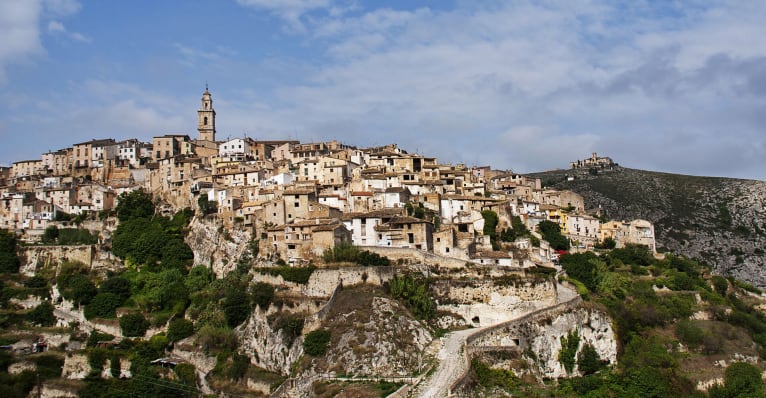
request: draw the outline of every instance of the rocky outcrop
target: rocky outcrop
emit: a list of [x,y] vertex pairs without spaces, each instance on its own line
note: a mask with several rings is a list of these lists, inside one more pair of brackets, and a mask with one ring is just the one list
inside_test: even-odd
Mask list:
[[289,374],[291,365],[302,355],[302,337],[291,339],[284,330],[273,330],[266,317],[279,311],[272,307],[266,312],[256,307],[246,323],[237,329],[240,343],[240,351],[250,356],[251,363],[267,370],[283,374]]
[[245,254],[249,254],[249,246],[252,236],[249,231],[232,228],[225,228],[219,219],[214,219],[194,217],[189,226],[189,232],[185,239],[194,254],[194,264],[200,264],[208,266],[213,270],[219,279],[236,268],[237,261]]

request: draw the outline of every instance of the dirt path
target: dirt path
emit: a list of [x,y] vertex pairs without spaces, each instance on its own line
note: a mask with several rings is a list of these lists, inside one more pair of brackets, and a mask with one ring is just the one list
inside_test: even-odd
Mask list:
[[[462,376],[469,366],[463,348],[468,337],[493,326],[491,325],[480,328],[468,329],[449,333],[444,337],[443,344],[437,356],[439,364],[433,375],[422,382],[416,389],[414,396],[422,398],[439,398],[448,396],[450,386]],[[557,285],[557,301],[551,305],[530,309],[500,323],[520,318],[532,312],[553,307],[558,304],[572,299],[578,294],[572,290],[561,285]]]
[[470,329],[452,332],[444,336],[443,345],[437,356],[439,362],[439,366],[432,376],[421,383],[417,390],[420,398],[433,398],[447,396],[449,386],[462,375],[467,369],[468,364],[462,350],[467,337],[485,328],[479,328],[477,329]]

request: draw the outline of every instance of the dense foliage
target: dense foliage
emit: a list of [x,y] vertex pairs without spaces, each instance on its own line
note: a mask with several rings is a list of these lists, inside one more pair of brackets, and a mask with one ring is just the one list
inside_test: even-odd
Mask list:
[[551,221],[546,220],[541,222],[537,226],[544,240],[548,241],[554,250],[568,250],[570,247],[569,240],[561,233],[561,228],[558,224]]
[[98,236],[93,234],[88,230],[80,228],[65,228],[59,229],[56,225],[47,227],[41,239],[41,243],[49,245],[88,245],[98,243]]
[[119,323],[124,336],[131,337],[143,337],[150,324],[140,312],[130,312],[119,318]]
[[320,329],[309,333],[304,337],[303,348],[305,353],[312,356],[323,356],[326,352],[331,338],[331,334],[330,330]]
[[362,250],[350,243],[346,242],[338,243],[334,248],[329,248],[324,251],[323,256],[324,261],[328,263],[337,262],[350,262],[355,263],[361,266],[390,266],[390,260],[386,257],[366,250]]
[[397,275],[389,281],[389,289],[392,296],[403,301],[418,319],[430,319],[434,316],[436,308],[436,304],[434,300],[431,296],[426,281],[407,275],[401,276]]
[[0,273],[17,273],[20,265],[16,252],[16,239],[13,234],[3,229],[0,229]]
[[120,222],[127,221],[131,219],[141,218],[148,219],[154,215],[155,211],[155,206],[153,202],[151,194],[142,190],[134,190],[134,191],[122,193],[118,198],[118,202],[115,210],[117,217]]

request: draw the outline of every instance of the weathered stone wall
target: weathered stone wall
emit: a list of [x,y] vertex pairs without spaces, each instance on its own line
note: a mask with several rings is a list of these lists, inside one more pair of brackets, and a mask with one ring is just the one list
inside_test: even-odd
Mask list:
[[79,261],[85,264],[90,268],[92,266],[95,255],[95,247],[92,245],[78,245],[74,246],[26,246],[18,248],[18,254],[20,258],[21,262],[20,272],[26,276],[33,276],[40,270],[51,267],[55,267],[63,261]]
[[335,269],[325,268],[320,268],[315,270],[312,274],[307,284],[303,285],[291,282],[287,282],[280,276],[276,276],[256,272],[253,278],[253,282],[262,282],[284,287],[288,288],[294,293],[313,298],[329,298],[333,293],[339,283],[348,286],[364,283],[379,286],[391,279],[396,273],[395,267],[344,267]]
[[556,284],[551,279],[540,279],[538,275],[530,278],[520,278],[516,283],[504,285],[498,285],[490,279],[457,281],[451,280],[445,280],[437,281],[433,286],[438,304],[438,310],[455,314],[463,318],[464,323],[475,326],[485,326],[492,325],[517,316],[522,313],[544,306],[552,305],[556,302],[557,292]]

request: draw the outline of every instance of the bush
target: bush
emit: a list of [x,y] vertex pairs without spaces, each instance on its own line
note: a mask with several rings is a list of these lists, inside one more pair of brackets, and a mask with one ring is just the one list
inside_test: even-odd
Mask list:
[[115,210],[118,220],[121,222],[136,218],[151,218],[155,212],[155,207],[150,193],[145,192],[142,190],[134,190],[134,191],[122,193],[118,198],[118,202]]
[[174,342],[185,338],[191,336],[194,332],[194,327],[193,322],[183,318],[177,318],[172,320],[169,324],[167,333],[167,337],[169,341]]
[[713,286],[715,290],[720,296],[725,297],[728,290],[728,282],[725,277],[720,276],[716,275],[711,278],[712,280]]
[[584,375],[590,375],[604,368],[606,364],[599,356],[595,348],[590,344],[584,344],[577,356],[577,360],[578,370]]
[[93,299],[92,301],[85,306],[84,314],[87,320],[95,318],[115,318],[115,311],[123,302],[120,297],[112,293],[98,293]]
[[[289,267],[285,265],[278,266],[280,267],[266,268],[261,268],[257,270],[258,272],[268,274],[275,276],[281,276],[286,281],[306,285],[310,277],[317,268],[313,266],[303,267]],[[282,261],[283,265],[284,261]]]
[[250,291],[253,304],[256,305],[263,310],[267,309],[273,299],[275,290],[273,286],[267,283],[257,282],[252,286]]
[[0,273],[17,273],[19,269],[20,263],[16,254],[16,239],[13,234],[5,230],[0,229]]
[[124,335],[130,337],[143,337],[145,334],[149,326],[148,320],[139,312],[124,314],[119,320],[119,323]]
[[326,353],[331,337],[331,332],[328,330],[321,329],[310,332],[306,335],[303,344],[304,351],[309,355],[314,356],[321,356]]
[[227,323],[230,327],[234,328],[246,320],[249,316],[252,309],[250,303],[250,297],[248,297],[243,286],[232,286],[227,292],[223,304],[223,308]]
[[579,333],[576,330],[571,332],[566,336],[561,336],[560,340],[561,342],[561,349],[558,355],[558,360],[569,374],[573,372],[576,361],[576,356],[580,343]]
[[123,277],[119,276],[114,276],[107,279],[99,285],[98,290],[101,293],[112,293],[119,297],[123,302],[128,299],[131,295],[131,286],[130,281]]
[[703,330],[696,325],[692,320],[680,320],[676,326],[676,335],[680,341],[692,348],[695,348],[702,344],[705,336]]
[[45,301],[33,309],[28,315],[28,319],[30,323],[42,326],[51,326],[55,325],[56,321],[54,314],[54,307],[49,301]]
[[394,298],[401,299],[418,319],[430,319],[434,316],[436,309],[436,304],[434,300],[430,295],[426,282],[416,279],[409,275],[401,276],[397,275],[389,281],[389,289],[391,294]]

